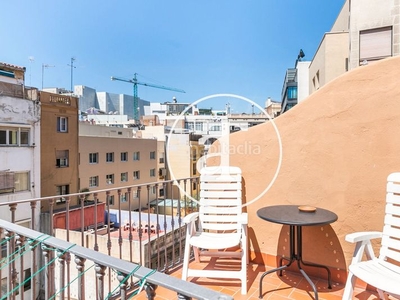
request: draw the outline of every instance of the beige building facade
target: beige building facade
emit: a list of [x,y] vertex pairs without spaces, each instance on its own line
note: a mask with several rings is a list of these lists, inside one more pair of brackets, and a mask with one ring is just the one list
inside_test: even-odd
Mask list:
[[346,0],[330,32],[325,33],[313,58],[309,68],[309,92],[311,94],[335,78],[350,70],[366,64],[370,64],[387,57],[396,56],[400,54],[400,2],[397,0],[384,0],[380,1],[368,0]]
[[[50,93],[40,91],[41,115],[41,197],[59,195],[63,195],[75,193],[79,192],[78,179],[78,99],[75,97]],[[55,209],[65,208],[67,199],[61,196],[55,199]],[[70,205],[74,205],[78,203],[78,198],[70,198]],[[48,211],[47,202],[43,201],[42,211]]]
[[[137,138],[133,136],[133,131],[129,129],[94,125],[80,122],[79,149],[79,183],[80,189],[99,190],[103,189],[116,188],[110,192],[109,204],[111,208],[118,208],[118,204],[122,210],[135,210],[147,205],[148,199],[153,200],[159,197],[156,192],[163,194],[162,190],[154,188],[154,183],[158,181],[157,139],[153,139]],[[151,187],[148,195],[146,186],[139,191],[133,188],[132,197],[129,207],[129,200],[125,194],[118,195],[118,188],[134,185],[150,183]],[[106,199],[99,199],[99,201],[106,202]]]

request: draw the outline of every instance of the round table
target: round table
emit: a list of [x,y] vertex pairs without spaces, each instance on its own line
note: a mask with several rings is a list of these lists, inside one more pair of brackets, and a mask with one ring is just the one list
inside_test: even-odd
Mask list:
[[[280,264],[277,268],[264,272],[260,278],[259,289],[259,298],[262,299],[262,281],[265,276],[278,270],[282,276],[282,270],[290,266],[296,260],[299,270],[312,287],[315,295],[315,300],[318,300],[318,295],[316,287],[309,277],[302,268],[301,264],[308,266],[323,268],[327,270],[328,274],[328,288],[331,288],[331,273],[328,267],[313,263],[305,263],[302,259],[302,226],[309,226],[326,225],[334,222],[339,218],[336,214],[328,210],[320,208],[304,207],[305,211],[300,210],[298,205],[277,205],[260,208],[257,212],[258,217],[264,220],[275,223],[285,225],[289,225],[290,245],[290,258],[280,257]],[[282,265],[283,259],[288,261],[287,265]]]

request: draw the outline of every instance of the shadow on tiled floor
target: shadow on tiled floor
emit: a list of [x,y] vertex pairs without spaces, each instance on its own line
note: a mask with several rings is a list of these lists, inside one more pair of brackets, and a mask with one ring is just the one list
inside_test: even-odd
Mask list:
[[[275,272],[264,277],[262,285],[263,299],[274,300],[284,299],[291,300],[315,299],[313,291],[306,279],[299,273],[295,272],[284,271],[281,277]],[[232,279],[204,278],[189,278],[189,281],[226,294],[233,296],[235,300],[254,300],[259,299],[259,284],[261,275],[267,269],[273,269],[262,265],[250,263],[248,267],[248,287],[246,295],[241,295],[240,291],[241,287],[240,281]],[[326,279],[311,277],[311,279],[317,287],[319,300],[341,300],[344,287],[344,284],[332,282],[332,289],[328,289],[328,283]],[[356,288],[353,299],[360,300],[379,300],[377,293]],[[157,289],[157,299],[176,299],[176,296],[170,291],[166,291],[162,289]],[[205,263],[191,263],[194,267],[207,268],[221,267],[224,264],[212,262]],[[181,278],[181,268],[170,275]],[[233,268],[238,265],[232,265]]]

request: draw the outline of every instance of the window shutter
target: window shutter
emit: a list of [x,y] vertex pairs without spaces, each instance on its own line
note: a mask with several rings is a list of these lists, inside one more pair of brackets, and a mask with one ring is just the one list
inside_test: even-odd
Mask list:
[[0,190],[3,190],[14,189],[14,185],[15,181],[14,176],[14,172],[0,172]]
[[364,31],[360,31],[360,61],[369,60],[375,60],[383,58],[392,56],[392,27],[386,27],[384,28],[380,28],[369,30]]

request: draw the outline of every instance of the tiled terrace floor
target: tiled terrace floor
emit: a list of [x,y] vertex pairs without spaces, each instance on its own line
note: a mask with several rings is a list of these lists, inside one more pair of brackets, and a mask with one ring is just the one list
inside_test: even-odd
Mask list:
[[[314,293],[308,282],[304,279],[300,273],[283,271],[283,276],[279,276],[275,273],[267,275],[263,280],[263,299],[276,300],[293,300],[314,299]],[[250,263],[248,267],[248,291],[246,295],[241,295],[240,290],[240,281],[236,280],[211,279],[207,278],[189,278],[190,281],[209,288],[232,296],[236,300],[242,300],[246,299],[253,300],[259,299],[259,284],[260,278],[263,272],[272,268]],[[344,284],[339,284],[332,281],[332,289],[328,289],[327,284],[327,280],[311,277],[312,281],[315,283],[318,290],[318,296],[320,300],[340,300],[344,289]],[[379,300],[377,293],[357,288],[353,295],[353,299],[362,300]],[[156,289],[156,299],[177,299],[176,293],[160,288]],[[181,278],[181,268],[170,275]],[[147,299],[143,293],[134,299]],[[196,264],[202,267],[210,266],[210,264]]]

